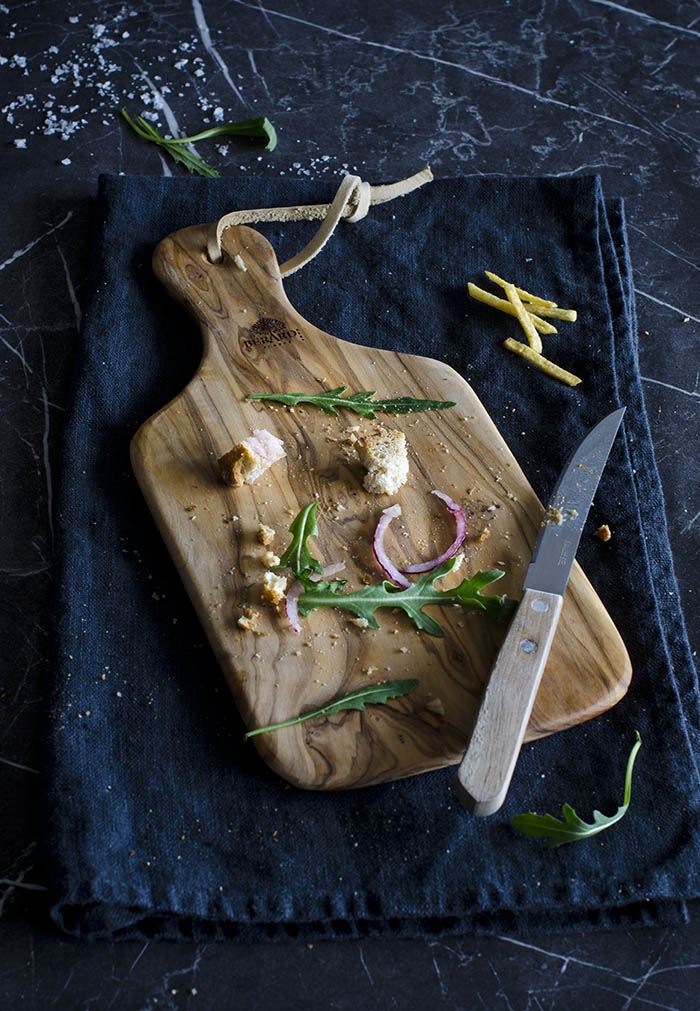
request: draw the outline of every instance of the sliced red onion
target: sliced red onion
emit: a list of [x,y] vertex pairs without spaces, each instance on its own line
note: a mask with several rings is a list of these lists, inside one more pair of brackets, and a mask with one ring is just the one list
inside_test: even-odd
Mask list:
[[402,588],[408,588],[411,584],[389,559],[384,546],[384,537],[387,529],[392,519],[400,515],[402,511],[400,505],[396,504],[383,510],[374,534],[372,543],[374,556],[381,568],[391,581]]
[[299,597],[303,591],[303,584],[299,581],[295,579],[287,591],[285,601],[285,610],[286,616],[295,632],[301,633],[301,627],[299,621],[299,616],[297,602]]
[[466,516],[462,507],[447,495],[437,490],[432,490],[432,494],[440,498],[446,505],[450,513],[454,516],[456,525],[456,533],[454,541],[446,550],[435,559],[413,565],[402,570],[405,573],[416,574],[432,570],[455,555],[464,541],[466,534]]
[[[287,591],[285,599],[285,610],[286,616],[295,632],[300,633],[301,631],[297,602],[299,597],[302,593],[304,588],[300,581],[294,580]],[[342,561],[325,566],[322,574],[314,573],[310,576],[310,581],[317,582],[325,578],[330,577],[345,568],[346,563]]]
[[344,569],[347,564],[343,561],[332,563],[324,567],[322,573],[312,573],[309,578],[313,582],[319,582],[320,580],[329,578],[333,576]]

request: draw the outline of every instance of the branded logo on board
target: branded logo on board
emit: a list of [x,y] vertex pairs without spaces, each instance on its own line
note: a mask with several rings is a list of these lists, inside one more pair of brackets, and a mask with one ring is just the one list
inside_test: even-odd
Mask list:
[[244,349],[249,350],[256,347],[273,346],[279,346],[297,339],[304,340],[302,332],[297,329],[290,329],[283,321],[270,317],[261,317],[250,329],[241,329],[240,334],[240,339]]

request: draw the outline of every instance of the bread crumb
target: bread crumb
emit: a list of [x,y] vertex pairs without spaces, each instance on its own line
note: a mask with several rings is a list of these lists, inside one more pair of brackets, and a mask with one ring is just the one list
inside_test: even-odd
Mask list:
[[255,429],[251,435],[217,460],[221,478],[226,484],[236,487],[253,483],[274,463],[286,456],[282,441],[264,429]]
[[348,619],[350,624],[351,623],[355,625],[360,628],[364,629],[368,627],[368,620],[363,617],[356,617]]
[[564,515],[561,508],[550,505],[547,509],[544,517],[540,526],[545,526],[553,524],[560,525],[564,522]]
[[394,494],[407,480],[409,468],[405,435],[401,432],[377,426],[374,431],[359,438],[357,442],[360,461],[367,471],[363,483],[365,490],[373,494]]
[[603,542],[607,542],[611,539],[612,535],[610,528],[607,524],[603,524],[595,532],[594,536]]
[[444,704],[438,696],[434,698],[430,699],[425,703],[425,708],[431,712],[436,714],[444,718],[445,714]]
[[254,608],[250,607],[246,607],[244,615],[240,616],[237,621],[238,626],[244,629],[252,631],[256,635],[260,636],[268,634],[257,626],[262,614]]
[[260,543],[265,546],[269,546],[275,541],[276,533],[274,529],[262,523],[258,527],[257,537],[259,542]]
[[270,550],[268,550],[263,553],[262,558],[263,563],[269,568],[274,568],[280,564],[280,557]]
[[273,606],[280,604],[284,599],[288,581],[287,577],[279,575],[271,571],[265,571],[262,582],[261,601],[266,604]]
[[236,267],[244,272],[247,272],[247,268],[245,263],[243,259],[240,254],[236,254],[233,259],[233,261]]

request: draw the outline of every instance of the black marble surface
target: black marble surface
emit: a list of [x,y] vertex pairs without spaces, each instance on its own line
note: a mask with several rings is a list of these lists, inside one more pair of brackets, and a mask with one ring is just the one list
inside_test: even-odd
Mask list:
[[182,170],[130,133],[115,115],[121,106],[148,116],[164,131],[196,132],[208,124],[266,113],[280,132],[278,150],[268,154],[237,140],[198,146],[221,173],[316,177],[356,172],[372,183],[400,178],[429,161],[436,174],[601,174],[608,194],[625,196],[638,302],[641,372],[666,503],[674,562],[692,643],[698,647],[699,433],[700,314],[698,241],[700,8],[696,0],[640,0],[636,6],[604,0],[525,0],[521,2],[367,2],[260,0],[58,3],[27,1],[0,5],[0,112],[4,190],[0,259],[0,482],[0,1007],[118,1009],[255,1007],[412,1008],[698,1008],[700,988],[698,903],[686,926],[574,935],[262,945],[81,944],[58,935],[48,920],[35,848],[40,723],[52,573],[52,480],[90,252],[90,219],[98,172],[179,174]]

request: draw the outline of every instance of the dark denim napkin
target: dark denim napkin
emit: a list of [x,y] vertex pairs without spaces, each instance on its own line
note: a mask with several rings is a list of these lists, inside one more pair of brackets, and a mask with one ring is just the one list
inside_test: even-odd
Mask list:
[[[64,444],[56,512],[57,584],[44,786],[43,858],[54,919],[64,930],[83,937],[292,938],[574,929],[683,920],[687,898],[700,896],[698,695],[669,555],[662,498],[640,388],[633,298],[622,203],[604,199],[598,179],[469,178],[437,181],[403,199],[373,209],[360,224],[342,224],[322,255],[285,283],[292,302],[306,318],[341,338],[445,359],[470,381],[542,497],[546,497],[569,451],[596,420],[622,403],[628,407],[581,544],[579,558],[628,644],[635,672],[629,694],[608,715],[524,748],[505,807],[486,821],[472,818],[455,802],[449,769],[361,791],[328,794],[295,790],[270,773],[242,738],[243,726],[131,473],[127,445],[138,425],[182,388],[199,362],[198,332],[155,281],[149,263],[154,244],[174,229],[211,220],[234,208],[318,202],[334,195],[331,181],[129,178],[101,179],[95,235],[94,267]],[[579,321],[546,340],[546,353],[585,380],[572,391],[502,349],[504,335],[519,336],[517,323],[467,298],[466,281],[479,280],[485,267],[579,310]],[[558,814],[566,800],[588,821],[595,806],[611,814],[622,800],[624,767],[637,728],[643,736],[629,813],[614,828],[586,841],[552,850],[510,828],[510,815],[531,809]],[[316,226],[298,223],[263,228],[282,261],[303,246]],[[603,545],[591,535],[602,521],[612,524],[614,539]]]

